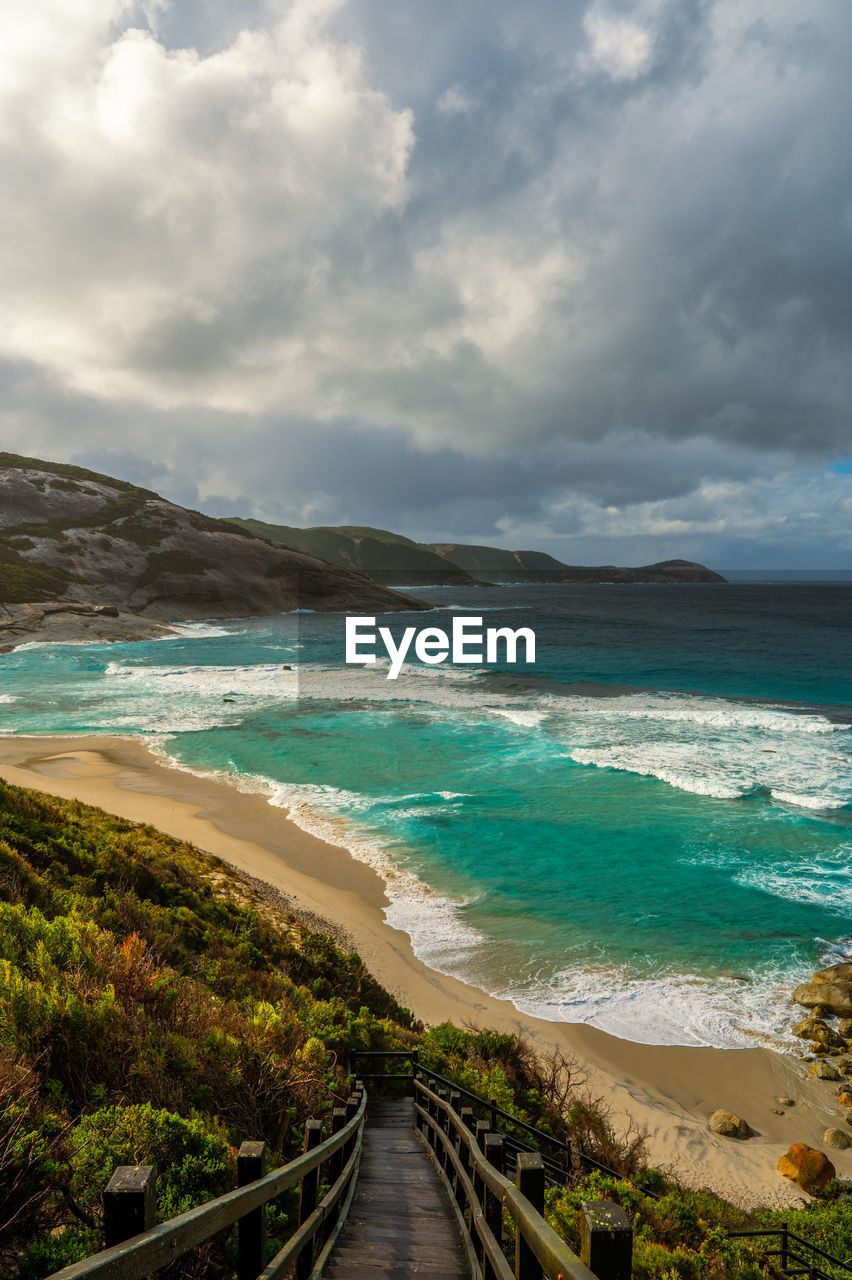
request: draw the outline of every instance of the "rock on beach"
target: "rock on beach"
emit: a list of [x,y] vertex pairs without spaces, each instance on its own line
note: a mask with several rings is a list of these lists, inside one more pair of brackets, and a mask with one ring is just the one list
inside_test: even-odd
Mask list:
[[842,962],[814,972],[810,979],[796,988],[793,997],[796,1003],[813,1010],[823,1005],[832,1015],[845,1019],[852,1019],[852,963]]
[[742,1139],[746,1139],[752,1136],[752,1131],[747,1122],[732,1113],[719,1109],[712,1114],[708,1122],[708,1126],[711,1131],[722,1136]]
[[779,1173],[795,1182],[809,1194],[816,1195],[836,1176],[836,1169],[825,1154],[803,1143],[794,1143],[785,1154],[780,1157],[777,1166]]

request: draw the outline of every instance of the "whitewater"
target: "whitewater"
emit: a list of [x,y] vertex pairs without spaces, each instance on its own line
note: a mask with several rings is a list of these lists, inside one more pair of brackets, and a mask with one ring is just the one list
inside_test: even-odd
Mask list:
[[317,614],[180,626],[171,639],[119,645],[28,645],[0,659],[0,729],[6,733],[115,733],[140,738],[174,765],[263,794],[300,825],[379,869],[388,884],[388,922],[406,931],[422,961],[550,1020],[591,1023],[621,1037],[647,1043],[787,1046],[790,990],[812,966],[848,954],[852,924],[852,696],[849,681],[852,589],[847,584],[735,586],[509,588],[430,590],[435,626],[450,626],[454,611],[489,612],[499,625],[536,627],[538,663],[504,670],[408,664],[392,683],[385,668],[345,666],[343,618]]

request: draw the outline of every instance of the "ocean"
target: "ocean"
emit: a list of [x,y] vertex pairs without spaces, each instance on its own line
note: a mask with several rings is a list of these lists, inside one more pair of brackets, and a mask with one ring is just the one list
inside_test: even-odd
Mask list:
[[407,931],[421,960],[547,1019],[591,1023],[623,1038],[647,1043],[790,1046],[791,988],[821,962],[852,952],[852,584],[841,580],[662,586],[615,585],[418,589],[435,610],[380,618],[397,636],[404,625],[450,627],[457,614],[481,616],[485,626],[532,627],[538,639],[536,664],[497,668],[407,665],[397,681],[386,680],[387,664],[344,666],[344,618],[319,613],[181,626],[173,639],[118,645],[26,645],[0,659],[0,730],[6,733],[121,734],[138,738],[182,768],[229,778],[241,788],[261,792],[303,826],[350,850],[388,877],[390,923]]

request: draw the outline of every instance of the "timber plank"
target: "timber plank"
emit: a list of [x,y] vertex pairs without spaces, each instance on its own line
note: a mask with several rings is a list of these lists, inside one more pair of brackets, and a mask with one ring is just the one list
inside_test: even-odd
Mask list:
[[396,1280],[418,1274],[449,1280],[469,1280],[467,1256],[461,1242],[453,1211],[439,1180],[437,1170],[413,1131],[414,1115],[412,1099],[390,1100],[377,1099],[369,1104],[360,1171],[352,1209],[323,1273],[327,1280]]

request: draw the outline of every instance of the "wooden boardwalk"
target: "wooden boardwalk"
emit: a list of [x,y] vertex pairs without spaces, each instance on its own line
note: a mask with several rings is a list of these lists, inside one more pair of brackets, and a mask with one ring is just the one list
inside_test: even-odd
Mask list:
[[470,1272],[453,1211],[434,1164],[414,1132],[414,1108],[412,1099],[391,1100],[378,1098],[369,1101],[360,1172],[351,1211],[322,1275],[330,1280],[382,1280],[419,1274],[450,1280],[469,1280]]

